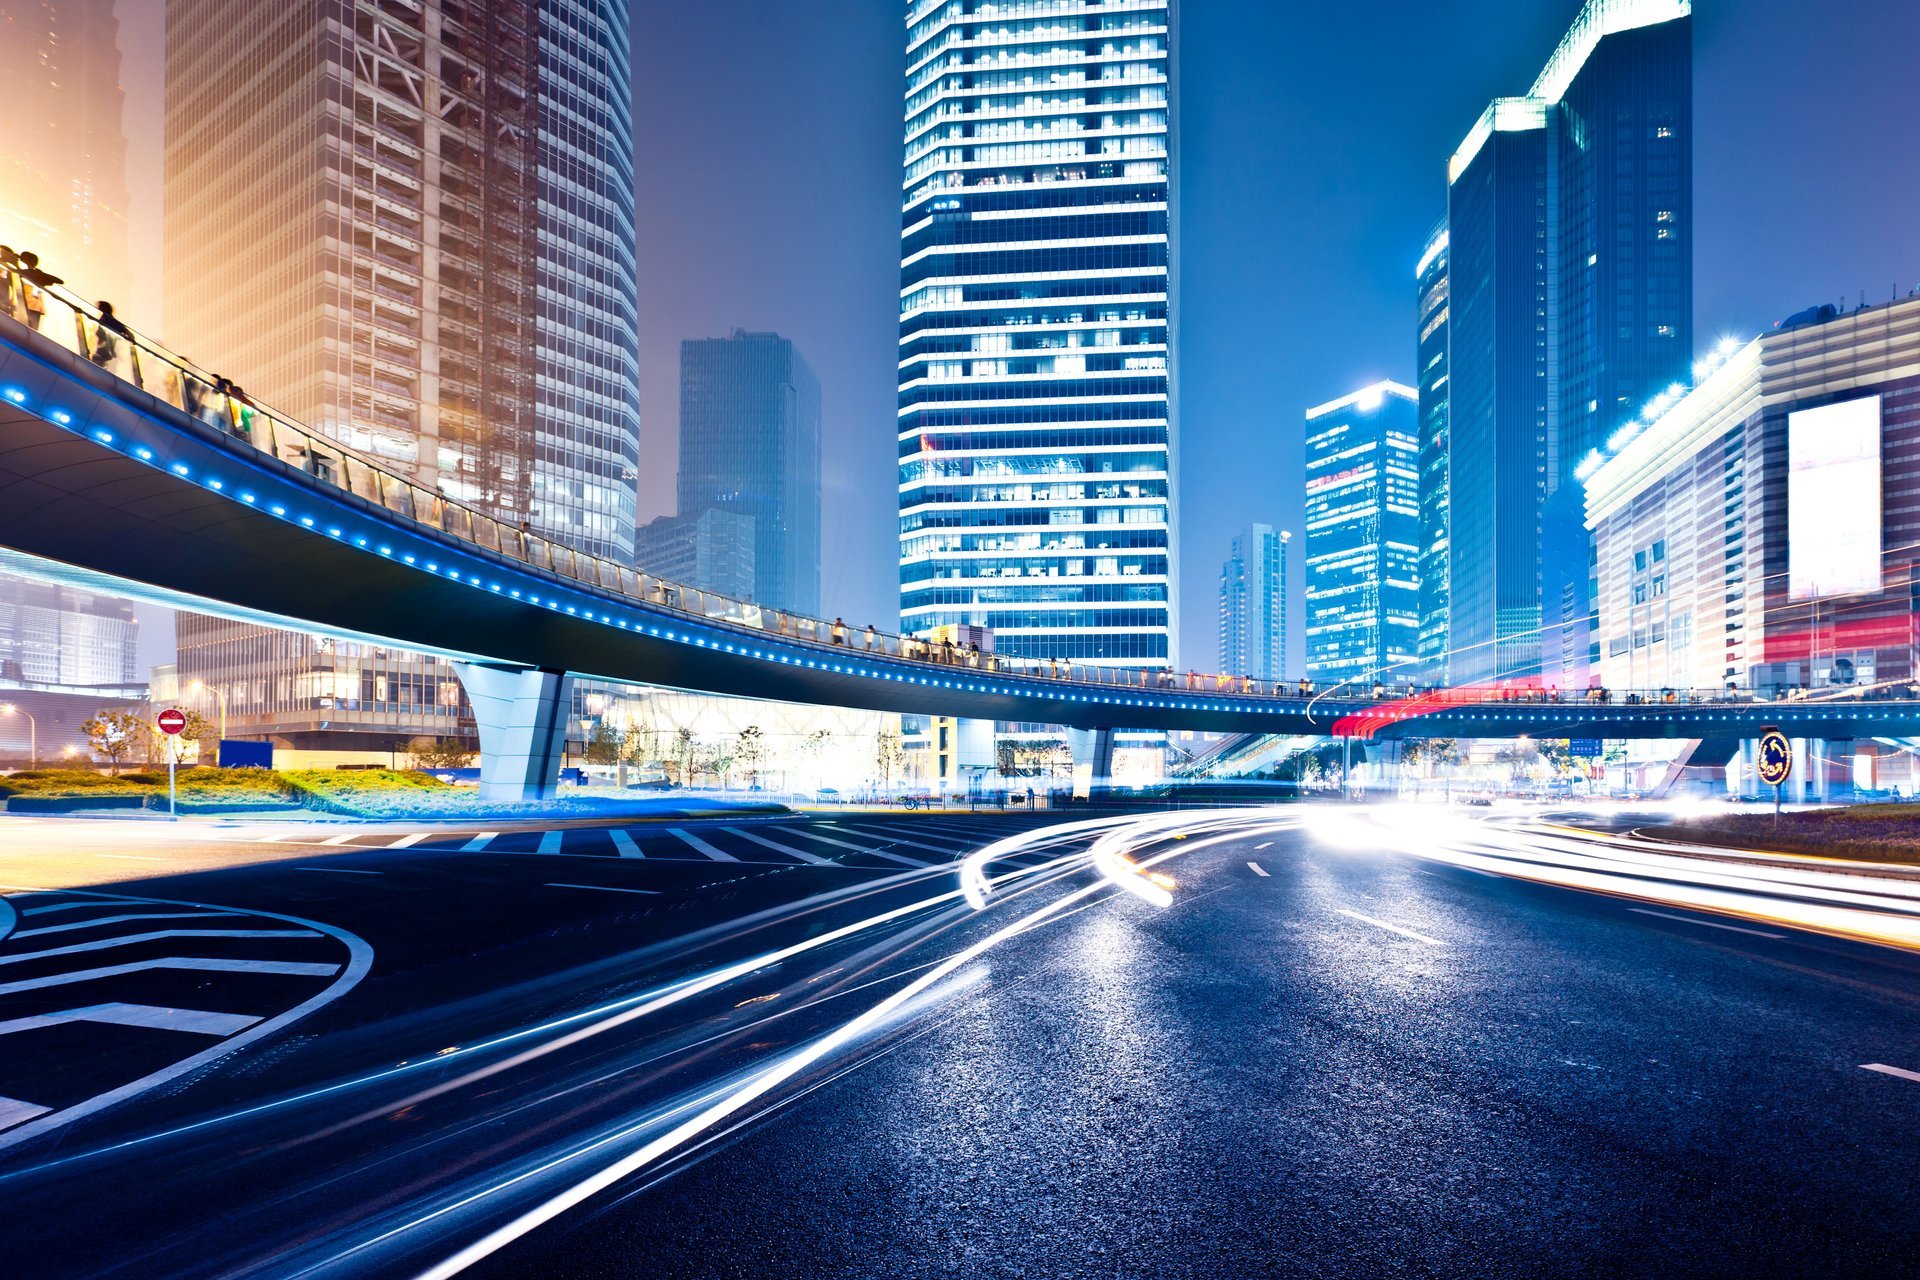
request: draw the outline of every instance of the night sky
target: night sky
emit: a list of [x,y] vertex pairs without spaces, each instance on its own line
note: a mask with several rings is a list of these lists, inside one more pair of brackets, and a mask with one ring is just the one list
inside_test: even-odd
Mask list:
[[[1180,455],[1181,663],[1206,668],[1214,659],[1215,579],[1230,536],[1252,519],[1299,529],[1302,411],[1379,377],[1413,378],[1413,270],[1427,229],[1445,208],[1444,162],[1490,97],[1524,92],[1579,7],[1578,0],[1379,0],[1353,5],[1267,0],[1185,0],[1181,31]],[[894,421],[903,33],[894,0],[634,0],[643,406],[642,519],[672,509],[679,340],[742,328],[775,330],[795,340],[821,377],[826,417],[823,600],[827,612],[888,626],[896,619]],[[1703,347],[1725,332],[1744,337],[1815,301],[1882,300],[1920,285],[1920,110],[1920,7],[1911,0],[1699,0],[1696,15],[1696,332]],[[126,0],[128,49],[154,28],[160,0]],[[1297,537],[1290,573],[1292,667],[1299,665],[1300,548]],[[130,108],[158,80],[129,65]]]

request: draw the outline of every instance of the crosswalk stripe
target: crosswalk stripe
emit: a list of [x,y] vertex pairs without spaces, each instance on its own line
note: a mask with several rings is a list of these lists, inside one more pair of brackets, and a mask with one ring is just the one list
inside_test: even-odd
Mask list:
[[733,834],[776,851],[798,858],[805,862],[817,865],[836,865],[831,859],[775,841],[753,832],[735,829]]
[[709,843],[681,829],[670,829],[669,833],[677,837],[698,851],[715,860],[727,862],[739,862],[738,858],[714,847]]
[[644,855],[630,835],[622,829],[615,828],[610,830],[609,834],[620,856],[624,858],[644,858]]
[[232,911],[200,911],[151,912],[131,913],[93,918],[88,920],[19,931],[11,935],[15,939],[71,931],[124,922],[165,919],[224,917],[235,917],[246,913]]
[[49,1112],[51,1108],[6,1097],[0,1095],[0,1130],[17,1125]]
[[499,832],[480,832],[473,837],[461,848],[461,852],[476,852],[484,850],[490,842],[500,834]]
[[52,975],[0,985],[0,995],[75,983],[139,972],[168,969],[201,971],[258,973],[310,977],[331,977],[339,971],[340,964],[172,957]]
[[0,955],[0,965],[13,964],[63,955],[76,954],[172,938],[190,937],[253,938],[313,938],[324,936],[313,930],[286,930],[165,929],[125,935],[27,953]]
[[925,869],[933,864],[906,856],[821,835],[814,832],[800,829],[791,829],[795,835],[846,848],[854,851],[889,860],[916,869]]
[[564,834],[563,830],[556,829],[543,832],[536,851],[542,854],[555,854],[560,852]]
[[231,1036],[261,1021],[259,1016],[121,1003],[109,1003],[0,1022],[0,1035],[74,1022],[88,1022],[156,1029],[184,1031],[216,1036]]
[[347,844],[352,840],[358,838],[360,832],[348,832],[326,838],[318,843],[329,846],[338,846]]
[[953,857],[963,849],[972,847],[972,842],[963,840],[955,844],[943,846],[908,838],[887,829],[876,829],[862,828],[853,832],[870,838],[921,849],[947,857]]
[[386,847],[390,849],[402,849],[409,848],[427,838],[432,833],[420,832],[403,836],[393,842]]

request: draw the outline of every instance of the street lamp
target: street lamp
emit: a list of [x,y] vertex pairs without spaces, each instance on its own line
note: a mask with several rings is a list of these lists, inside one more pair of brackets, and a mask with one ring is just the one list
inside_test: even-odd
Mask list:
[[12,703],[0,704],[0,712],[9,715],[18,714],[24,716],[28,720],[30,728],[30,768],[37,768],[37,722],[33,716]]
[[188,693],[197,695],[210,693],[217,700],[219,717],[218,726],[220,739],[224,741],[227,736],[227,696],[224,690],[216,686],[210,686],[199,680],[195,680],[188,686]]

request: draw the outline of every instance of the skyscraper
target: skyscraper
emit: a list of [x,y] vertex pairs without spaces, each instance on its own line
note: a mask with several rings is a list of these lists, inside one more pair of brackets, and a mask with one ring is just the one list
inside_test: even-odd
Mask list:
[[1692,351],[1691,0],[1589,0],[1525,97],[1495,100],[1451,160],[1449,220],[1452,296],[1447,422],[1451,521],[1447,574],[1451,676],[1455,683],[1518,676],[1562,686],[1582,684],[1591,665],[1591,544],[1579,522],[1578,470],[1585,459],[1645,403],[1688,376]]
[[980,6],[968,0],[908,0],[898,433],[902,628],[918,635],[952,623],[990,626],[1002,654],[1154,668],[1174,663],[1174,412],[1170,288],[1174,262],[1174,3],[1136,0],[1120,5]]
[[1414,388],[1386,380],[1307,411],[1305,445],[1306,673],[1317,685],[1412,681],[1418,645],[1421,535],[1418,394]]
[[677,494],[679,519],[693,519],[712,509],[752,519],[751,596],[754,602],[812,616],[820,609],[821,468],[820,457],[821,398],[818,381],[792,342],[776,334],[735,331],[730,338],[687,340],[681,346],[680,455]]
[[1266,682],[1283,679],[1286,656],[1286,593],[1287,545],[1292,535],[1265,524],[1249,524],[1232,540],[1229,557],[1223,564],[1219,589],[1219,673],[1250,676]]
[[1450,333],[1450,239],[1444,217],[1430,234],[1416,271],[1418,329],[1417,352],[1420,440],[1421,584],[1418,650],[1423,681],[1444,685],[1448,678],[1448,585],[1450,516],[1449,444],[1447,428],[1449,377],[1447,362]]
[[[634,547],[638,424],[629,21],[625,0],[495,0],[481,5],[432,0],[409,6],[264,6],[233,0],[169,0],[166,286],[168,340],[294,418],[402,468],[420,482],[585,551],[626,558]],[[441,731],[451,671],[426,659],[347,646],[269,643],[255,627],[182,616],[181,680],[230,687],[230,719],[241,733],[271,733],[299,746],[380,746],[393,735]],[[396,695],[417,685],[433,692],[426,704]]]

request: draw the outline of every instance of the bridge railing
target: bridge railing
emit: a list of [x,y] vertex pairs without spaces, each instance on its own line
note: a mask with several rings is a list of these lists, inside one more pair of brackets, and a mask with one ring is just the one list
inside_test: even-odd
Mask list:
[[[0,313],[243,445],[405,520],[536,569],[641,602],[763,636],[776,636],[839,653],[865,653],[949,668],[1045,678],[1098,688],[1247,699],[1300,701],[1317,696],[1313,685],[1214,673],[1180,672],[1013,657],[806,616],[704,591],[571,548],[408,479],[398,471],[258,403],[243,390],[89,305],[50,276],[37,277],[17,261],[0,258]],[[1785,700],[1856,696],[1852,691],[1762,690],[1549,690],[1513,685],[1420,688],[1401,683],[1355,688],[1334,702],[1402,703],[1406,712],[1494,702],[1647,704]],[[1920,694],[1911,684],[1874,692],[1877,699],[1912,699]]]

